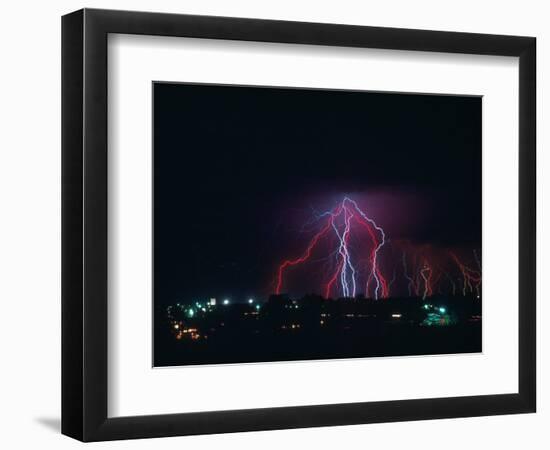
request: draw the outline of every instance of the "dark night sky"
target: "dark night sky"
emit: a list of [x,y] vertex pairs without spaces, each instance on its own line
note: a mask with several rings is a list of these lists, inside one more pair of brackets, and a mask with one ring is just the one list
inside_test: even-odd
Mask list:
[[311,209],[330,210],[346,193],[366,207],[391,238],[444,247],[481,248],[481,98],[467,97],[369,93],[365,92],[266,88],[155,83],[154,89],[154,276],[156,305],[161,306],[177,301],[227,296],[233,298],[267,296],[277,265],[282,259],[299,255],[312,235],[299,231],[304,222],[311,218]]

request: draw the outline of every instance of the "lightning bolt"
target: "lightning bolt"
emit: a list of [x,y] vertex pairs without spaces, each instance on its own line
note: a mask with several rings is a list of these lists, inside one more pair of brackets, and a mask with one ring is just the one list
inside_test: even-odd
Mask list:
[[408,292],[409,296],[412,296],[412,294],[414,286],[414,281],[412,277],[408,274],[407,262],[406,258],[406,254],[404,251],[402,255],[403,269],[404,275],[409,284],[407,284]]
[[[373,248],[370,259],[371,263],[371,271],[370,276],[375,279],[376,285],[374,294],[374,298],[378,300],[380,289],[382,297],[387,298],[389,295],[389,291],[386,279],[383,276],[378,266],[378,257],[379,253],[386,241],[385,233],[382,228],[377,225],[375,221],[368,217],[359,207],[355,201],[346,197],[343,202],[347,201],[352,204],[359,216],[358,221],[367,228],[367,230],[373,241]],[[377,240],[373,229],[377,231],[381,237],[380,241]],[[368,293],[368,282],[367,280],[366,289]]]
[[[340,241],[340,246],[338,251],[342,258],[342,266],[340,272],[341,283],[344,297],[355,297],[356,293],[356,273],[351,261],[348,247],[351,225],[351,219],[354,215],[344,206],[344,217],[345,229],[341,236],[334,222],[332,225],[336,235]],[[351,293],[348,281],[348,268],[351,276]]]
[[473,292],[474,286],[478,296],[480,295],[481,273],[477,271],[470,268],[463,263],[454,252],[450,252],[451,257],[455,262],[459,268],[463,276],[463,296],[465,296],[467,291]]
[[425,298],[433,294],[432,283],[431,285],[433,272],[432,269],[427,262],[425,260],[423,268],[421,269],[420,274],[424,281],[424,288],[423,299],[427,299]]
[[282,288],[284,271],[289,267],[297,265],[302,263],[309,259],[313,250],[316,246],[319,241],[328,231],[331,227],[334,219],[332,215],[331,217],[325,226],[313,237],[308,246],[305,252],[298,258],[291,260],[286,260],[279,266],[277,278],[276,288],[275,290],[276,294],[280,294]]
[[324,288],[325,297],[329,298],[335,282],[339,279],[343,297],[355,297],[357,292],[357,270],[352,260],[352,253],[350,247],[350,238],[352,231],[352,224],[357,223],[367,230],[372,244],[368,259],[367,280],[367,294],[369,280],[373,279],[375,283],[374,299],[385,298],[389,297],[389,286],[381,271],[379,264],[379,256],[382,248],[386,242],[386,237],[383,229],[361,209],[355,201],[347,196],[333,209],[317,215],[317,221],[327,220],[319,232],[313,236],[303,254],[297,258],[284,260],[279,266],[277,272],[275,293],[280,295],[283,285],[285,272],[289,268],[304,263],[310,259],[312,253],[319,243],[328,233],[331,228],[337,238],[338,248],[335,254],[337,258],[337,263]]

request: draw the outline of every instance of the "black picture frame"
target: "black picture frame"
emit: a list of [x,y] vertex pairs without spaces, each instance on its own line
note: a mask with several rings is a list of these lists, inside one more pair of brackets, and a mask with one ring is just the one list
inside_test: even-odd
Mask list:
[[[62,433],[83,441],[93,441],[354,424],[535,412],[536,406],[536,115],[536,38],[528,37],[430,31],[251,19],[84,9],[62,17]],[[519,292],[519,380],[518,393],[473,396],[271,408],[109,418],[107,414],[108,385],[107,376],[107,192],[107,37],[109,33],[183,37],[385,49],[511,56],[519,57]]]

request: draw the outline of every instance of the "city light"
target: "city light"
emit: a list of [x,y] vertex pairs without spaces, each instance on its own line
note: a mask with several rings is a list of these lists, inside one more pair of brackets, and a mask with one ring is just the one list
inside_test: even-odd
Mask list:
[[[230,298],[220,298],[218,308],[210,306],[210,299],[199,302],[194,299],[176,309],[175,305],[166,307],[169,329],[174,340],[180,341],[183,349],[187,346],[205,346],[208,334],[208,346],[214,348],[222,354],[225,350],[222,343],[228,339],[240,339],[245,335],[249,341],[259,337],[263,338],[275,339],[274,330],[286,330],[290,339],[297,339],[298,346],[305,342],[312,342],[323,334],[338,341],[340,331],[349,334],[349,329],[355,336],[363,336],[363,330],[372,326],[381,327],[388,332],[392,329],[418,340],[415,345],[422,346],[425,332],[414,332],[415,327],[432,327],[441,328],[463,322],[470,327],[478,327],[481,320],[481,308],[472,309],[477,303],[474,296],[463,306],[459,303],[447,303],[444,298],[434,298],[433,303],[428,300],[423,302],[421,295],[411,302],[402,302],[398,299],[388,299],[386,304],[374,301],[366,304],[359,302],[351,302],[345,298],[308,303],[308,297],[291,299],[287,296],[283,297],[288,301],[271,303],[260,297],[243,297],[239,299],[235,295],[235,305]],[[477,328],[468,328],[468,332],[477,333]],[[228,322],[224,322],[225,316],[232,319]],[[201,303],[201,307],[197,309],[196,303]],[[315,326],[310,326],[312,318]],[[455,333],[451,329],[447,333]]]

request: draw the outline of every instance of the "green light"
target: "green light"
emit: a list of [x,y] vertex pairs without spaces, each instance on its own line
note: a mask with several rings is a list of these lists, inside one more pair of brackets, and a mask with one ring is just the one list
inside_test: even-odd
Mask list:
[[259,310],[260,309],[260,305],[256,305],[256,310]]
[[446,308],[442,307],[440,307],[439,310],[440,313],[444,314],[446,312]]
[[429,305],[428,304],[424,304],[423,307],[426,311],[427,310],[429,309]]
[[194,315],[194,311],[191,307],[191,309],[189,309],[187,313],[188,315],[188,317],[193,317]]

